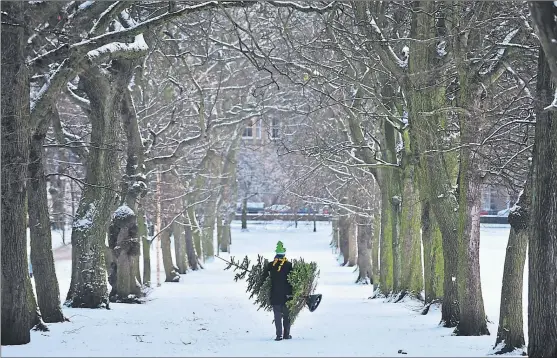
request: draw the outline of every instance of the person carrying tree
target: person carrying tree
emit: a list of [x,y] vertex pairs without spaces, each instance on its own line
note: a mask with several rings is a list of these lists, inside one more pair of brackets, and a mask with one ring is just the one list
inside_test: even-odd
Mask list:
[[288,275],[292,270],[292,263],[288,261],[285,255],[286,250],[281,241],[278,241],[275,252],[276,252],[274,260],[268,263],[264,273],[264,280],[270,275],[271,282],[270,301],[273,309],[276,332],[276,336],[275,340],[279,341],[283,339],[291,339],[290,331],[291,325],[288,308],[286,304],[292,297],[293,290],[291,285],[288,281]]

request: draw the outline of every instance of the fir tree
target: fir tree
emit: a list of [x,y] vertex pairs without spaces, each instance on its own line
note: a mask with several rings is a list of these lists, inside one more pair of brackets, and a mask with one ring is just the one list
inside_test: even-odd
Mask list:
[[[265,269],[269,261],[258,255],[257,262],[250,267],[251,262],[247,256],[240,262],[231,257],[225,270],[233,268],[236,273],[234,279],[236,281],[246,279],[248,285],[246,291],[250,293],[249,299],[255,298],[254,304],[259,305],[258,310],[263,309],[267,311],[272,311],[272,306],[270,302],[270,298],[271,282],[270,277],[263,278]],[[288,276],[288,280],[292,286],[293,290],[292,299],[287,302],[287,306],[290,312],[291,323],[294,323],[299,313],[305,306],[307,297],[315,292],[319,271],[315,262],[305,262],[302,258],[292,260],[293,269]],[[277,243],[277,252],[285,252],[281,242]]]

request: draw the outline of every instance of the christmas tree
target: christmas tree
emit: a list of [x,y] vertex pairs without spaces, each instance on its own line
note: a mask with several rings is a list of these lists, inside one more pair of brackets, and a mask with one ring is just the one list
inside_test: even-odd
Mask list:
[[[272,306],[270,303],[270,298],[271,282],[269,277],[264,278],[265,269],[269,261],[258,255],[257,262],[250,267],[250,261],[247,255],[240,263],[232,256],[225,270],[232,268],[236,273],[234,279],[236,281],[246,279],[248,285],[246,291],[250,293],[249,299],[255,298],[254,304],[259,305],[258,310],[263,309],[267,311],[272,311]],[[288,276],[288,280],[293,289],[292,299],[287,302],[287,306],[289,310],[291,323],[293,324],[299,313],[305,307],[307,298],[314,293],[319,275],[319,271],[315,262],[305,262],[302,258],[292,260],[292,270]],[[286,251],[283,246],[282,242],[278,241],[276,253],[283,253]]]

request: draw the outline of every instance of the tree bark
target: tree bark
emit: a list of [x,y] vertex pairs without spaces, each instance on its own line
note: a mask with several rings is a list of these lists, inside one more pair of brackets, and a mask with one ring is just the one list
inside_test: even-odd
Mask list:
[[[53,223],[53,229],[62,231],[63,241],[65,243],[65,234],[66,212],[65,214],[66,181],[62,175],[57,175],[51,181],[51,185],[49,190],[52,199]],[[57,153],[59,162],[57,166],[57,172],[62,174],[66,171],[65,168],[67,160],[65,151],[60,149]],[[46,321],[46,314],[45,319]]]
[[188,265],[191,269],[191,270],[195,271],[199,269],[198,258],[195,249],[193,238],[192,228],[188,213],[185,214],[186,221],[185,232],[184,230],[185,236],[186,249]]
[[343,257],[343,261],[342,266],[347,265],[349,260],[350,232],[350,218],[348,213],[342,213],[339,217],[339,248],[341,253]]
[[373,229],[373,227],[369,221],[369,219],[359,221],[357,229],[357,240],[358,246],[357,263],[359,271],[358,277],[355,283],[366,284],[373,284],[373,280],[371,256]]
[[218,242],[219,252],[229,252],[229,248],[228,241],[230,240],[225,239],[225,229],[224,219],[222,214],[217,215],[217,238]]
[[125,205],[118,208],[114,214],[109,230],[109,247],[112,251],[111,271],[108,277],[110,284],[112,288],[109,297],[111,302],[132,303],[139,303],[138,297],[141,297],[141,284],[136,276],[135,267],[133,260],[138,258],[141,248],[136,215],[128,206]]
[[176,262],[179,274],[186,274],[187,270],[186,245],[183,226],[175,221],[172,225],[172,231],[174,239],[175,250]]
[[358,245],[357,229],[358,229],[357,223],[354,215],[351,215],[349,218],[348,244],[348,258],[347,267],[352,267],[357,265]]
[[444,76],[439,74],[437,67],[441,62],[437,55],[436,43],[428,40],[438,36],[435,17],[430,15],[437,11],[435,2],[420,1],[415,2],[411,27],[412,38],[419,39],[412,47],[412,54],[409,58],[409,81],[405,84],[409,106],[409,131],[411,140],[412,152],[419,154],[419,171],[420,195],[428,201],[442,235],[442,239],[444,274],[442,312],[441,324],[445,327],[455,327],[458,323],[460,314],[457,284],[458,252],[458,214],[454,211],[458,209],[458,203],[454,194],[452,175],[452,164],[442,152],[436,136],[438,128],[442,128],[446,120],[444,113],[436,113],[430,116],[423,115],[423,113],[430,113],[446,105]]
[[201,259],[203,256],[203,250],[201,238],[201,232],[195,211],[193,206],[190,206],[187,211],[192,234],[197,260]]
[[161,234],[161,243],[163,263],[164,268],[165,272],[165,282],[179,282],[181,276],[177,273],[178,269],[174,264],[172,259],[171,248],[170,229],[165,229]]
[[247,198],[243,198],[242,203],[241,222],[241,229],[243,230],[247,230]]
[[459,257],[457,278],[460,313],[460,319],[454,334],[466,336],[489,335],[484,307],[481,284],[479,254],[480,244],[480,221],[482,176],[481,178],[482,158],[479,152],[482,148],[473,148],[467,144],[477,142],[477,138],[481,133],[482,124],[486,122],[483,111],[483,104],[479,98],[476,87],[481,82],[462,59],[458,59],[456,68],[459,74],[458,105],[464,107],[471,107],[470,111],[473,115],[458,113],[460,132],[460,158],[458,192],[459,201],[458,210]]
[[226,159],[223,163],[221,184],[222,190],[222,194],[219,199],[219,202],[217,206],[218,213],[223,218],[217,222],[222,226],[221,231],[222,235],[221,239],[222,241],[221,252],[226,252],[230,253],[231,237],[231,232],[230,223],[235,219],[237,190],[237,174],[236,167],[238,146],[241,135],[237,128],[236,135],[232,142],[227,150]]
[[[523,278],[528,242],[529,225],[531,205],[530,198],[530,178],[528,178],[524,188],[516,204],[509,215],[509,222],[511,226],[506,252],[502,284],[499,323],[495,346],[497,353],[502,354],[524,348],[525,344],[523,321],[523,307],[522,303],[523,285]],[[531,178],[531,171],[529,175]]]
[[138,225],[138,234],[141,241],[142,246],[143,266],[143,277],[142,284],[147,287],[151,287],[151,242],[148,237],[148,231],[145,213],[144,207],[140,204],[137,215]]
[[223,245],[221,249],[221,252],[226,252],[230,253],[230,235],[231,237],[230,230],[230,224],[226,221],[222,226],[222,238],[223,242],[222,243]]
[[217,202],[215,199],[211,199],[207,202],[206,209],[207,209],[204,214],[202,234],[202,243],[204,250],[204,257],[206,258],[214,256],[214,235],[216,219],[216,209]]
[[122,101],[120,108],[122,124],[126,135],[126,166],[121,185],[124,196],[118,209],[114,216],[110,229],[110,246],[113,251],[112,274],[115,281],[111,282],[112,289],[110,295],[111,302],[134,303],[139,302],[138,298],[142,296],[141,287],[141,277],[139,271],[139,257],[141,250],[140,246],[142,242],[138,232],[138,222],[136,213],[140,198],[147,194],[147,186],[145,182],[143,154],[144,148],[133,101],[128,86],[137,60],[114,60],[112,63],[120,84],[124,83]]
[[427,305],[443,298],[443,283],[444,279],[442,238],[441,233],[433,215],[428,201],[426,200],[423,204],[421,220],[422,222],[422,235],[424,258],[425,305]]
[[96,308],[109,307],[104,254],[105,240],[111,214],[117,204],[114,193],[115,186],[115,175],[118,168],[117,161],[117,126],[123,94],[122,87],[127,86],[127,82],[120,76],[115,77],[112,82],[96,68],[91,68],[83,72],[80,78],[84,83],[84,89],[90,101],[91,110],[89,116],[92,125],[91,138],[91,147],[87,163],[86,184],[84,189],[73,225],[72,236],[72,258],[75,262],[70,288],[67,296],[66,305],[76,308]]
[[406,150],[402,162],[404,170],[403,197],[401,219],[401,233],[400,237],[401,245],[401,288],[402,292],[400,299],[409,294],[417,298],[421,294],[423,287],[422,252],[421,229],[421,207],[420,200],[415,173],[415,168],[410,151],[410,140],[405,131],[404,143]]
[[[530,235],[528,245],[528,265],[529,269],[528,286],[528,356],[533,357],[553,357],[557,356],[557,274],[557,189],[557,138],[557,118],[554,109],[542,111],[543,106],[552,103],[557,79],[557,71],[554,66],[556,59],[553,40],[557,37],[554,16],[555,6],[551,7],[552,12],[539,12],[550,3],[539,3],[530,3],[530,8],[539,33],[543,48],[539,52],[536,95],[536,109],[535,142],[533,152],[533,173],[531,199]],[[549,29],[553,37],[547,39],[545,35]],[[540,17],[545,21],[540,24]],[[546,59],[545,53],[551,54]]]
[[380,281],[380,269],[379,264],[380,260],[379,255],[380,240],[381,234],[381,215],[375,207],[374,221],[373,230],[374,228],[374,233],[372,237],[372,246],[371,250],[372,258],[372,280],[374,287],[378,285]]
[[339,246],[339,218],[337,215],[333,216],[331,220],[332,230],[332,237],[330,245],[336,252],[338,252]]
[[455,331],[456,334],[466,336],[489,335],[483,301],[481,285],[479,255],[480,233],[481,189],[481,182],[477,176],[478,170],[467,167],[468,156],[470,156],[469,149],[463,149],[461,155],[460,206],[460,220],[459,231],[460,235],[459,246],[459,269],[457,278],[460,313],[460,319]]
[[[52,242],[45,173],[44,168],[44,150],[43,146],[50,123],[50,117],[42,119],[31,138],[28,169],[29,177],[29,184],[27,190],[31,252],[31,262],[33,269],[37,299],[44,321],[49,323],[65,321],[60,304],[60,293],[58,281],[56,275],[52,247]],[[49,115],[59,115],[54,107]]]
[[[390,264],[392,268],[392,289],[390,293],[396,296],[402,292],[402,264],[401,251],[402,247],[401,232],[401,223],[403,187],[403,178],[398,168],[388,167],[380,170],[378,184],[379,182],[382,192],[382,197],[389,206],[389,219],[390,228],[385,228],[385,235],[391,236],[386,238],[386,246],[390,240],[391,247],[390,257],[385,257],[385,260],[393,260]],[[385,153],[385,160],[390,163],[397,164],[397,153],[396,149],[397,141],[397,133],[394,126],[384,119]]]
[[31,285],[28,273],[28,264],[26,242],[26,187],[27,163],[29,156],[30,98],[29,74],[25,61],[25,49],[26,39],[24,31],[24,2],[4,2],[1,10],[9,15],[9,20],[2,20],[1,53],[1,163],[1,192],[2,208],[10,208],[1,212],[1,260],[2,264],[1,307],[1,345],[16,345],[30,343],[30,328],[32,324],[34,307],[28,299],[29,289]]
[[381,185],[380,183],[381,193],[381,223],[380,246],[380,281],[379,288],[380,292],[386,296],[390,296],[393,292],[393,221],[397,220],[392,218],[396,216],[396,212],[393,212],[393,207],[388,192],[387,184]]

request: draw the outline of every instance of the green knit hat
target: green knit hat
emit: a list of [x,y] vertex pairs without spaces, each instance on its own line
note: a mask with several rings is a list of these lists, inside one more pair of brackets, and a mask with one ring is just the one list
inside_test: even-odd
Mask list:
[[283,245],[282,241],[278,241],[277,243],[276,250],[275,249],[276,254],[283,254],[287,251],[286,250]]

